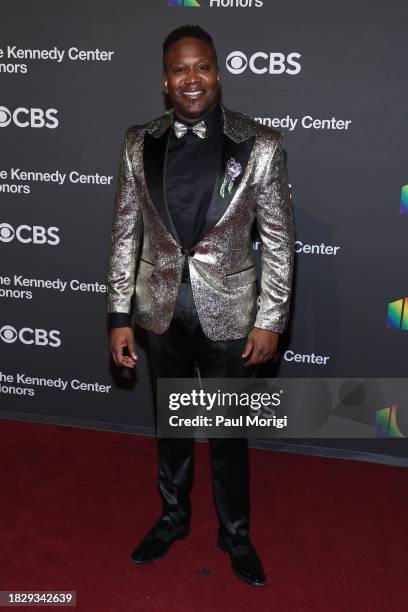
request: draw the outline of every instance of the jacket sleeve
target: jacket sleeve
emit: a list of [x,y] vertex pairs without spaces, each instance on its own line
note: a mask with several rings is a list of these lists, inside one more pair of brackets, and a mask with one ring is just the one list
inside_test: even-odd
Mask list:
[[128,128],[121,149],[113,212],[113,216],[107,270],[107,287],[108,317],[110,327],[118,327],[130,324],[131,299],[134,291],[135,264],[142,230],[142,216],[137,194],[134,177],[129,154],[129,136],[131,128]]
[[266,166],[259,192],[256,213],[258,231],[262,243],[261,254],[261,290],[259,300],[259,307],[254,326],[260,328],[281,333],[284,331],[289,317],[289,312],[294,262],[294,226],[292,206],[289,191],[286,160],[283,144],[283,137],[281,133],[278,138],[269,162]]

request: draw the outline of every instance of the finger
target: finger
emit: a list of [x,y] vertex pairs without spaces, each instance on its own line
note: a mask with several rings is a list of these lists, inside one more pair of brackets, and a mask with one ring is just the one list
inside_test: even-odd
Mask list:
[[132,368],[134,367],[135,363],[133,359],[129,357],[122,357],[118,365],[123,367]]
[[127,344],[128,350],[130,355],[133,360],[137,360],[138,358],[137,354],[136,353],[135,344],[134,340],[132,336],[128,336],[127,339]]
[[125,363],[124,362],[125,357],[122,352],[122,348],[121,348],[114,350],[115,359],[116,357],[116,365],[121,365],[122,367]]
[[242,353],[242,358],[244,358],[248,357],[251,352],[253,348],[253,340],[250,338],[248,338],[246,342],[245,348],[243,354]]
[[261,354],[259,350],[254,347],[250,358],[245,364],[245,366],[258,365],[256,364],[260,363]]
[[122,364],[124,367],[133,368],[135,367],[135,360],[133,360],[133,358],[125,356],[124,358],[123,356],[123,362]]

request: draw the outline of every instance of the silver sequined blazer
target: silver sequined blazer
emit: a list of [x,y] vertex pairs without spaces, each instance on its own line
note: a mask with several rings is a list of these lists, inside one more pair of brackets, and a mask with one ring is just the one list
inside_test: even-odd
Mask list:
[[[205,221],[190,252],[184,254],[166,203],[164,177],[168,139],[174,113],[163,115],[143,125],[128,127],[122,147],[115,199],[107,275],[109,313],[130,313],[133,305],[133,322],[160,335],[168,328],[174,311],[184,262],[187,256],[194,299],[203,333],[212,340],[237,339],[247,335],[253,326],[282,333],[288,320],[294,257],[294,236],[293,217],[281,134],[256,122],[247,116],[221,105],[224,117],[223,143],[218,172]],[[256,270],[251,231],[255,221],[261,241],[261,291],[257,309]],[[227,162],[232,158],[242,166],[241,174],[234,180],[231,193],[226,188],[224,198],[219,191],[225,176]]]

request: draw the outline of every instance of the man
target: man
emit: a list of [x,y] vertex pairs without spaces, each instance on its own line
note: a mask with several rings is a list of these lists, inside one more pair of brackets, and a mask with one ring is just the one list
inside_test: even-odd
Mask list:
[[[137,359],[130,313],[133,298],[136,321],[146,331],[149,357],[154,378],[193,377],[196,362],[202,377],[242,377],[248,375],[252,367],[276,356],[279,335],[284,329],[288,318],[293,265],[294,231],[281,133],[260,125],[245,115],[228,109],[220,102],[220,77],[216,53],[211,37],[198,26],[182,26],[169,34],[163,45],[163,88],[171,103],[173,111],[142,125],[131,126],[127,131],[122,150],[117,186],[108,271],[108,307],[111,330],[110,347],[115,364],[133,369]],[[213,490],[219,523],[218,544],[230,556],[233,572],[245,582],[256,586],[265,584],[265,574],[260,560],[249,538],[249,501],[248,446],[246,437],[229,439],[210,439]],[[193,476],[193,439],[159,438],[159,486],[164,512],[131,555],[134,563],[146,563],[162,558],[175,540],[188,536],[191,516],[190,493]],[[262,274],[259,308],[257,312],[256,271],[251,235],[255,222],[262,242]]]

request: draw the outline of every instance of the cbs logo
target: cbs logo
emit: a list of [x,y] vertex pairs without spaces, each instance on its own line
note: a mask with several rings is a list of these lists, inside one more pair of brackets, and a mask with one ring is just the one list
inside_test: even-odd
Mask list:
[[301,54],[295,52],[291,53],[286,56],[282,53],[274,52],[267,53],[261,52],[255,52],[248,58],[245,53],[238,51],[233,51],[226,57],[226,68],[233,74],[242,74],[248,67],[254,74],[280,74],[285,73],[291,75],[298,74],[301,70],[301,66],[297,59],[300,59]]
[[42,245],[46,244],[54,246],[60,243],[60,238],[58,234],[60,228],[54,227],[32,226],[23,224],[14,229],[9,223],[0,223],[0,241],[5,243],[10,242],[15,239],[22,243],[32,243],[38,245]]
[[0,106],[0,127],[7,127],[12,123],[18,127],[23,128],[29,127],[36,128],[42,128],[44,127],[54,129],[58,127],[59,123],[57,118],[55,115],[59,112],[55,109],[46,109],[32,108],[28,109],[23,107],[19,107],[13,111],[11,111],[4,106]]
[[48,331],[43,329],[35,329],[28,327],[24,327],[19,330],[9,325],[4,325],[0,330],[0,339],[7,344],[11,344],[17,341],[27,345],[46,346],[54,348],[60,347],[62,343],[60,336],[60,331],[56,330],[52,330]]

